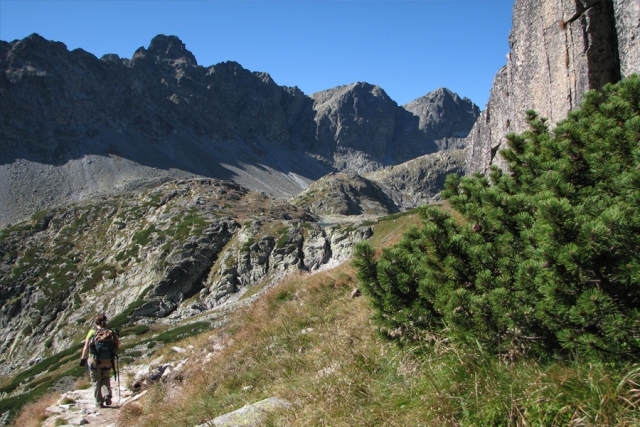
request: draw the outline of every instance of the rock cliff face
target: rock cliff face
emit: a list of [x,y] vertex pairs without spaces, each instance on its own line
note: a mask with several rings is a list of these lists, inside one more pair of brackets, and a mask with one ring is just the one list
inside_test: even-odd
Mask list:
[[45,208],[105,194],[112,194],[181,177],[208,177],[232,180],[243,186],[281,198],[289,198],[325,174],[337,171],[374,170],[438,150],[446,139],[457,138],[472,128],[458,125],[473,121],[478,114],[475,105],[452,94],[445,98],[431,97],[435,110],[411,112],[395,104],[380,87],[358,83],[307,96],[298,89],[278,86],[267,73],[251,72],[231,61],[203,68],[176,36],[155,36],[147,49],[139,48],[130,60],[109,54],[99,59],[80,49],[69,52],[63,43],[48,41],[36,34],[10,43],[0,41],[0,225],[19,220]]
[[322,216],[339,215],[383,215],[399,211],[397,207],[380,186],[356,173],[335,173],[326,176],[315,182],[307,189],[292,199],[292,203],[300,207]]
[[57,353],[80,341],[92,319],[98,312],[106,312],[109,317],[139,324],[181,324],[198,315],[200,320],[212,310],[227,307],[245,297],[248,290],[254,293],[264,289],[288,272],[316,270],[330,262],[340,262],[349,258],[353,244],[371,236],[371,227],[354,224],[327,228],[318,226],[314,217],[290,204],[246,189],[233,182],[208,179],[186,179],[166,183],[152,190],[126,194],[42,212],[27,222],[0,231],[0,375],[34,358]]
[[377,184],[394,203],[398,211],[403,211],[434,202],[440,200],[440,193],[443,188],[447,175],[454,174],[460,176],[464,175],[464,168],[465,152],[461,149],[456,150],[444,150],[433,154],[422,156],[399,165],[364,174],[366,178]]
[[625,77],[631,74],[640,72],[640,5],[637,1],[613,0],[617,37],[621,76]]
[[466,160],[466,173],[487,172],[490,165],[505,166],[497,151],[506,148],[505,135],[512,132],[520,133],[526,130],[525,112],[531,108],[543,117],[547,117],[552,125],[566,117],[567,112],[579,106],[583,95],[588,90],[601,88],[604,84],[617,81],[621,77],[640,70],[640,47],[638,41],[640,25],[640,7],[637,2],[604,0],[516,0],[513,11],[513,24],[509,39],[510,47],[506,66],[499,70],[494,80],[488,104],[477,121],[468,138]]

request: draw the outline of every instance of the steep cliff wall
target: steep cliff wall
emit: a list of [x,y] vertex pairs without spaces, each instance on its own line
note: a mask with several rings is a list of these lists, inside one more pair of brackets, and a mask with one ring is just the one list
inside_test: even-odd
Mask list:
[[513,24],[509,39],[511,49],[507,56],[507,65],[499,70],[494,80],[489,101],[468,137],[466,157],[466,173],[487,172],[490,165],[505,166],[498,152],[507,147],[505,135],[512,132],[520,133],[526,130],[525,111],[534,108],[542,117],[547,117],[552,125],[566,117],[567,112],[579,106],[583,95],[587,90],[600,88],[606,83],[618,81],[621,77],[640,71],[640,50],[638,46],[640,14],[640,6],[637,1],[587,0],[516,0],[513,12]]
[[640,70],[640,49],[638,44],[640,43],[640,2],[636,1],[620,0],[614,0],[613,4],[615,13],[616,28],[618,40],[618,50],[620,53],[620,73],[623,78],[633,73],[638,73]]

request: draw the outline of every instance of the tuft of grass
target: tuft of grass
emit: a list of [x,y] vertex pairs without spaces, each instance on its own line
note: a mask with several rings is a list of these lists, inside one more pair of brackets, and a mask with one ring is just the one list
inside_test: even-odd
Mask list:
[[284,227],[279,229],[277,232],[280,235],[276,243],[276,248],[283,248],[289,241],[289,229],[288,227]]
[[240,252],[247,252],[249,251],[251,246],[255,243],[255,240],[253,238],[249,238],[243,245],[241,248]]
[[136,425],[138,420],[144,413],[143,407],[134,402],[135,403],[129,403],[123,406],[118,413],[116,424],[119,427],[128,427]]
[[143,247],[147,245],[151,240],[151,234],[158,231],[153,224],[146,229],[140,232],[134,234],[132,238],[132,242],[139,245]]
[[145,333],[150,329],[148,325],[138,325],[132,329],[135,335],[141,335]]
[[30,402],[23,406],[19,413],[11,425],[17,427],[40,427],[44,421],[48,418],[46,408],[54,404],[60,397],[56,394],[48,394],[36,401]]

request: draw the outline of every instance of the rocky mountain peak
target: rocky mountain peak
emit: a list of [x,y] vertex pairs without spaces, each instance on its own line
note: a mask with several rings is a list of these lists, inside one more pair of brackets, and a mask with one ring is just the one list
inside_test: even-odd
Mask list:
[[22,54],[22,55],[44,50],[49,51],[53,50],[60,51],[66,51],[67,49],[66,45],[62,42],[50,41],[35,33],[34,33],[21,40],[17,40],[13,42],[13,52],[17,54]]
[[310,95],[314,100],[314,109],[316,113],[316,122],[323,127],[320,137],[328,142],[332,140],[338,150],[338,155],[348,155],[353,151],[367,152],[371,154],[370,159],[358,158],[354,163],[350,158],[350,164],[345,163],[337,168],[353,171],[365,169],[371,170],[376,169],[383,164],[394,139],[396,110],[398,106],[380,87],[367,83],[357,82],[349,85],[341,86]]
[[178,61],[183,60],[190,65],[197,66],[197,61],[194,55],[188,50],[186,48],[185,44],[176,36],[157,35],[152,39],[147,52],[155,56],[160,60]]
[[[15,82],[15,78],[31,74],[37,69],[42,69],[46,63],[52,61],[59,62],[64,60],[69,54],[65,43],[46,40],[37,33],[34,33],[29,36],[21,40],[17,40],[5,45],[5,53],[0,60],[0,64],[6,63],[10,80]],[[12,73],[17,70],[21,70],[17,76]]]
[[[402,106],[420,118],[419,129],[430,135],[433,139],[439,139],[448,137],[465,138],[469,132],[480,112],[478,107],[466,98],[461,98],[457,94],[446,88],[439,88]],[[450,125],[445,129],[439,125],[445,121]]]
[[347,85],[338,86],[334,88],[312,94],[311,96],[315,102],[314,108],[318,111],[331,106],[336,103],[346,103],[355,98],[360,99],[364,98],[365,96],[369,97],[378,98],[385,102],[391,102],[395,104],[382,88],[376,85],[364,82],[357,82]]

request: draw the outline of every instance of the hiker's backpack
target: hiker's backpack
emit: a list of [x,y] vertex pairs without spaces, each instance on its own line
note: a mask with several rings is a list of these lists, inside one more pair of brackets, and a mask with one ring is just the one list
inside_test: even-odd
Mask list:
[[98,329],[92,337],[92,353],[96,359],[111,359],[115,356],[116,348],[116,336],[113,330],[109,329]]

